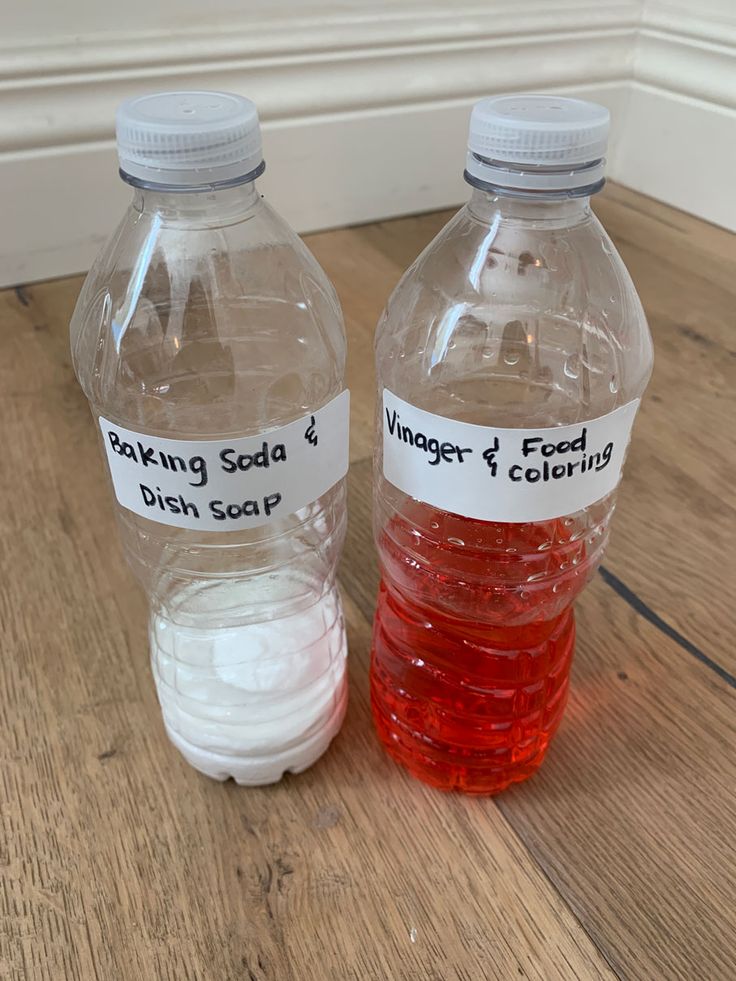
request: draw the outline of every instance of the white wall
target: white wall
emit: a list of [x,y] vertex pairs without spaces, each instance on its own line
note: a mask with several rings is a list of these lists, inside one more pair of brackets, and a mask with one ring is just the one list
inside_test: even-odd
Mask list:
[[[366,11],[374,15],[379,9],[389,10],[394,4],[391,0],[331,0],[321,3],[309,0],[207,0],[132,0],[113,2],[109,0],[22,0],[18,3],[6,4],[3,13],[3,37],[5,42],[23,39],[35,45],[41,37],[61,39],[95,35],[110,36],[120,33],[136,33],[223,29],[246,26],[255,19],[260,21],[272,16],[276,19],[297,15],[305,11],[310,18],[344,12]],[[425,0],[409,0],[409,4],[421,9]]]
[[117,177],[113,138],[115,104],[129,95],[163,88],[200,87],[231,89],[253,97],[261,110],[268,167],[263,190],[300,231],[439,207],[461,201],[466,191],[461,179],[468,108],[480,95],[512,89],[545,89],[584,95],[606,103],[615,115],[608,172],[617,180],[727,226],[736,227],[736,197],[731,192],[736,140],[736,0],[699,0],[695,14],[690,3],[670,0],[536,0],[469,0],[452,5],[445,0],[273,0],[266,2],[223,0],[132,0],[115,4],[93,0],[30,0],[5,12],[0,59],[0,283],[14,283],[83,270],[117,218],[129,195]]
[[619,179],[629,186],[736,231],[736,196],[732,190],[736,167],[736,0],[646,0],[635,52],[625,126],[616,150]]

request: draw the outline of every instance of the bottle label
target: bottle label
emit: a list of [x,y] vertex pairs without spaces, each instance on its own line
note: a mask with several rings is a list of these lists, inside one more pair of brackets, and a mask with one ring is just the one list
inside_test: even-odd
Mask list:
[[129,430],[100,417],[99,422],[117,502],[130,511],[157,522],[181,528],[224,532],[263,525],[293,513],[318,499],[347,474],[349,460],[349,391],[345,390],[321,408],[290,423],[257,436],[211,440],[177,440],[148,435]]
[[577,512],[608,495],[618,484],[639,400],[634,400],[601,417],[572,425],[539,429],[494,428],[457,421],[419,409],[383,389],[383,473],[387,481],[410,496],[441,509],[475,519],[504,522],[526,522],[541,521]]

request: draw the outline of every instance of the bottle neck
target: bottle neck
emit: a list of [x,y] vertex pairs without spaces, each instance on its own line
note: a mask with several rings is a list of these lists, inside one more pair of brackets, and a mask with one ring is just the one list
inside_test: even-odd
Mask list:
[[196,225],[221,225],[241,221],[248,217],[262,201],[253,180],[233,186],[218,188],[208,187],[198,190],[158,189],[154,186],[136,187],[132,207],[142,215],[157,216],[168,223],[180,221]]
[[506,222],[518,222],[527,225],[538,225],[545,228],[565,228],[581,223],[591,216],[590,197],[556,198],[542,195],[536,196],[528,193],[522,195],[500,194],[474,187],[467,208],[473,217],[488,224],[502,220]]

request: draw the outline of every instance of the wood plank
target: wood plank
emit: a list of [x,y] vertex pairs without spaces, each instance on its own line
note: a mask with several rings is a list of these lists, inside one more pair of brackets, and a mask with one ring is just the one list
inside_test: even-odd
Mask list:
[[26,747],[3,766],[9,826],[0,954],[4,978],[157,978],[360,979],[365,977],[471,979],[481,976],[553,979],[614,977],[493,805],[479,835],[472,801],[455,801],[448,812],[443,799],[405,777],[381,752],[372,737],[364,692],[368,626],[348,604],[354,695],[347,726],[320,767],[268,789],[246,790],[201,778],[184,764],[163,736],[146,666],[144,611],[138,599],[122,608],[137,621],[130,629],[128,648],[120,649],[120,626],[111,608],[94,639],[108,655],[128,658],[145,695],[131,700],[108,675],[106,689],[83,682],[89,666],[71,659],[89,640],[84,618],[76,631],[60,633],[31,667],[33,689],[48,690],[50,661],[60,659],[72,673],[53,698],[31,700],[24,731],[18,733],[19,712],[8,723]]
[[[732,806],[736,775],[734,692],[717,676],[645,621],[597,576],[578,603],[578,638],[571,699],[563,725],[540,772],[530,781],[499,796],[496,803],[581,920],[615,972],[623,978],[727,978],[736,973],[736,922],[733,918],[733,884],[736,871],[736,815]],[[370,460],[351,468],[350,525],[342,582],[366,617],[372,614],[378,574],[370,533]],[[473,817],[483,823],[489,815],[485,809]]]
[[657,262],[670,264],[685,272],[704,278],[720,287],[734,291],[733,264],[736,259],[736,244],[733,233],[614,183],[608,183],[602,193],[593,199],[595,211],[612,237],[620,244],[625,241],[632,242],[647,250]]
[[[729,670],[735,674],[733,581],[736,549],[736,526],[733,509],[716,495],[702,487],[697,478],[697,465],[688,473],[681,472],[667,453],[653,452],[639,434],[645,423],[643,418],[637,426],[619,495],[609,546],[603,561],[609,569],[672,626]],[[647,402],[641,413],[646,416]]]
[[736,976],[736,923],[733,916],[736,828],[732,797],[736,781],[734,690],[642,619],[598,578],[584,595],[578,609],[579,636],[570,705],[559,736],[541,772],[527,785],[499,799],[498,805],[578,915],[619,976],[653,978],[730,978]]
[[[358,238],[370,246],[395,265],[398,271],[395,281],[390,287],[389,294],[400,277],[458,210],[454,208],[438,212],[416,215],[396,220],[378,222],[356,227],[353,231]],[[387,293],[383,302],[389,297]]]
[[345,728],[320,766],[271,788],[249,790],[212,782],[189,769],[164,736],[148,665],[145,601],[123,564],[91,415],[70,371],[65,325],[78,282],[37,286],[24,297],[0,293],[5,328],[0,336],[0,413],[3,449],[0,611],[6,647],[1,664],[0,747],[3,796],[2,879],[0,886],[0,973],[9,979],[242,977],[270,981],[421,977],[473,981],[482,976],[548,979],[613,978],[606,963],[493,803],[446,799],[406,777],[381,751],[371,731],[367,692],[369,625],[354,603],[347,601],[353,699]]
[[248,791],[198,777],[165,740],[147,662],[144,599],[122,564],[91,416],[71,374],[66,329],[80,277],[0,293],[0,440],[5,456],[0,476],[0,616],[5,644],[0,705],[0,772],[3,800],[0,845],[0,975],[11,978],[112,977],[390,978],[723,978],[736,976],[734,922],[734,695],[722,666],[734,675],[733,608],[727,589],[735,551],[727,421],[733,397],[733,236],[623,189],[607,188],[596,204],[632,271],[654,331],[658,365],[635,434],[606,562],[617,580],[596,579],[579,603],[579,637],[570,710],[545,765],[533,780],[491,802],[438,794],[411,780],[382,754],[370,729],[366,671],[377,573],[370,529],[370,463],[373,423],[372,336],[385,299],[402,272],[446,221],[447,212],[312,236],[308,242],[334,280],[343,301],[350,338],[349,381],[353,394],[349,535],[342,570],[351,645],[351,706],[345,728],[319,766],[274,788]]
[[[730,805],[735,779],[733,694],[722,680],[644,620],[599,578],[580,602],[580,634],[572,700],[566,723],[539,777],[499,799],[500,806],[621,976],[674,977],[727,977],[734,973],[734,928],[731,916],[736,822]],[[733,604],[726,584],[733,581],[734,531],[732,485],[733,444],[727,425],[734,387],[731,296],[736,255],[733,236],[614,187],[602,197],[601,211],[642,294],[655,338],[657,365],[627,469],[607,562],[659,613],[733,672]],[[370,532],[369,460],[353,467],[346,583],[366,616],[371,616],[376,579]],[[447,215],[394,228],[390,238],[374,227],[360,232],[401,266],[410,263]]]
[[736,578],[736,497],[733,492],[736,433],[733,426],[736,379],[736,346],[733,329],[734,284],[736,280],[736,236],[615,186],[601,196],[599,211],[630,270],[647,313],[655,343],[655,370],[636,425],[606,562],[619,577],[667,621],[732,673],[736,673],[732,585]]

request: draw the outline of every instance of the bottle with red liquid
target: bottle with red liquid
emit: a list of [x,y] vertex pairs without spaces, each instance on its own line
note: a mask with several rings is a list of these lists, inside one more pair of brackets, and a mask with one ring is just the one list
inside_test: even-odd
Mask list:
[[390,299],[376,333],[378,412],[374,483],[374,531],[382,570],[371,661],[372,708],[379,736],[392,756],[419,778],[440,788],[490,795],[530,776],[540,765],[565,708],[575,637],[573,602],[594,573],[604,551],[633,420],[652,369],[652,343],[642,307],[624,264],[590,207],[590,196],[602,188],[609,118],[606,108],[579,100],[522,94],[481,100],[472,112],[465,180],[473,187],[471,198],[406,272]]

